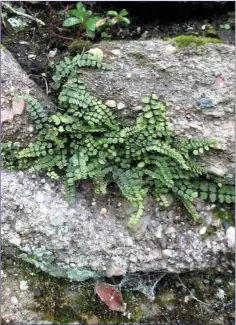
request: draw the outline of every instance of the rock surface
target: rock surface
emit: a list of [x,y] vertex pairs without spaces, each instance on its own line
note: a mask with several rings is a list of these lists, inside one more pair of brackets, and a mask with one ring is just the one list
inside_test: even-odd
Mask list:
[[[206,217],[204,225],[196,225],[177,207],[172,205],[171,210],[159,211],[153,206],[134,229],[127,229],[127,217],[132,209],[126,202],[114,197],[111,205],[107,197],[102,201],[85,199],[84,193],[79,192],[76,203],[69,206],[63,197],[63,188],[59,183],[55,186],[47,180],[24,173],[10,173],[2,172],[2,178],[2,225],[2,243],[4,247],[17,248],[17,254],[53,275],[67,277],[78,281],[116,272],[120,273],[161,271],[178,272],[189,270],[202,270],[210,267],[223,268],[232,263],[226,253],[233,250],[231,237],[230,242],[224,228],[220,222],[214,233],[207,237],[207,229],[213,221],[211,208],[202,206],[199,213]],[[88,87],[92,93],[106,100],[111,100],[124,105],[116,111],[126,118],[137,114],[140,98],[144,95],[154,92],[162,96],[171,104],[169,114],[175,126],[176,133],[199,137],[215,137],[219,139],[221,149],[208,157],[207,168],[228,177],[233,174],[234,158],[233,150],[234,120],[233,106],[234,96],[234,47],[223,45],[208,45],[203,48],[190,47],[180,52],[171,50],[168,42],[151,40],[101,44],[106,60],[112,63],[113,71],[107,72],[90,70],[84,73]],[[3,109],[10,109],[14,95],[28,90],[43,102],[48,110],[53,106],[33,82],[29,80],[12,56],[6,51],[2,51]],[[20,139],[28,142],[30,121],[26,114],[15,116],[13,122],[3,122],[3,139]],[[201,109],[196,105],[199,98],[209,98],[215,107],[211,109]],[[222,88],[215,84],[218,74],[222,74],[227,86]],[[206,228],[202,235],[202,227]]]
[[5,49],[1,48],[1,112],[2,134],[2,140],[22,140],[26,142],[31,141],[34,132],[32,122],[24,109],[18,105],[16,107],[17,97],[26,93],[30,93],[42,103],[46,110],[55,108],[54,104],[50,102],[42,90],[38,87],[36,83],[30,79],[11,54],[10,52]]
[[[229,179],[234,173],[234,90],[235,86],[234,65],[234,57],[235,47],[230,45],[214,44],[209,44],[204,47],[190,46],[183,50],[179,50],[169,42],[158,40],[139,41],[99,43],[99,48],[103,49],[105,62],[109,62],[113,69],[108,72],[102,72],[98,70],[88,70],[84,73],[87,86],[90,92],[101,99],[116,102],[118,113],[125,118],[139,114],[141,97],[154,93],[164,98],[170,105],[168,112],[174,126],[176,134],[186,136],[198,138],[209,138],[216,137],[219,141],[219,150],[204,157],[202,162],[210,172],[223,176],[229,174]],[[119,111],[118,102],[124,105],[123,109]],[[211,103],[210,109],[208,104],[204,106],[204,102]],[[219,76],[224,82],[219,83]]]
[[[82,192],[78,193],[77,201],[70,205],[63,199],[63,187],[59,184],[55,186],[48,181],[42,183],[40,178],[33,178],[28,174],[22,172],[16,173],[8,173],[2,172],[2,205],[3,209],[2,220],[2,245],[18,248],[18,256],[33,263],[42,269],[55,276],[63,276],[79,281],[88,278],[96,278],[110,273],[122,275],[126,273],[159,271],[178,272],[189,270],[203,270],[210,267],[214,267],[220,270],[232,263],[225,254],[233,250],[232,245],[227,245],[228,236],[221,223],[210,236],[203,237],[201,231],[203,225],[197,225],[176,207],[169,211],[155,209],[154,215],[144,216],[136,227],[132,229],[127,229],[127,218],[123,218],[123,206],[115,208],[115,196],[113,199],[114,207],[105,202],[107,212],[105,216],[100,214],[101,206],[97,198],[95,209],[84,197]],[[208,206],[208,211],[199,212],[205,217],[205,225],[206,230],[211,226],[212,212]]]

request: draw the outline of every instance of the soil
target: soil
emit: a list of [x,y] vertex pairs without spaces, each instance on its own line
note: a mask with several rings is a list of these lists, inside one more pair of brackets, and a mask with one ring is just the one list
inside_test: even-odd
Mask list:
[[[223,39],[225,43],[235,44],[234,17],[234,2],[226,2],[222,5],[216,4],[212,6],[209,2],[198,3],[190,2],[185,3],[175,2],[134,2],[87,2],[87,6],[95,12],[105,15],[108,10],[112,9],[118,11],[125,8],[129,11],[129,17],[131,24],[126,27],[115,28],[110,32],[111,40],[117,39],[121,40],[158,38],[163,39],[175,37],[181,35],[193,35],[213,37]],[[3,16],[2,23],[2,43],[14,56],[23,68],[38,85],[46,91],[53,101],[57,100],[53,94],[54,90],[51,81],[52,69],[55,63],[59,60],[61,56],[68,52],[68,48],[73,40],[86,40],[86,36],[79,30],[78,26],[70,28],[62,27],[62,23],[67,16],[67,11],[75,7],[75,2],[60,2],[62,1],[44,2],[22,1],[16,2],[12,1],[10,6],[16,6],[15,9],[21,5],[28,14],[38,18],[45,22],[45,26],[38,25],[35,21],[28,21],[28,25],[22,29],[14,28],[8,23],[7,19],[21,17],[3,8],[3,14],[8,16]],[[229,23],[231,27],[228,31],[220,28],[220,25]],[[99,33],[91,43],[99,43],[102,39]],[[49,52],[56,49],[56,53],[55,57],[50,57]],[[208,30],[207,25],[211,25],[214,34]]]

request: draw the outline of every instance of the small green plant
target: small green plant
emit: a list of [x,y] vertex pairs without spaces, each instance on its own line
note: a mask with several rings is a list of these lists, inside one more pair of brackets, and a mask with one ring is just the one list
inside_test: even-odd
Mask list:
[[131,225],[137,223],[144,211],[147,194],[154,196],[161,205],[168,206],[168,200],[166,195],[170,194],[183,203],[186,208],[194,219],[201,220],[194,207],[194,200],[198,197],[204,200],[229,204],[234,202],[234,187],[223,184],[219,180],[215,181],[211,180],[204,170],[197,165],[197,157],[215,146],[217,140],[197,140],[180,138],[176,136],[167,116],[167,104],[160,99],[154,94],[142,98],[143,110],[131,126],[123,125],[114,112],[101,101],[88,92],[82,78],[81,69],[97,67],[105,70],[109,68],[102,62],[104,53],[99,49],[94,49],[72,58],[67,57],[57,65],[53,79],[59,92],[59,111],[50,114],[45,112],[42,105],[28,94],[23,96],[27,103],[27,109],[36,126],[38,133],[37,139],[27,146],[19,143],[2,142],[2,160],[5,168],[10,169],[28,170],[32,172],[44,172],[54,180],[64,177],[68,200],[75,198],[76,194],[76,183],[81,180],[90,179],[94,182],[96,193],[105,194],[108,183],[116,183],[125,197],[129,200],[136,210],[130,220]]
[[69,11],[69,15],[72,17],[67,18],[63,23],[64,28],[65,27],[70,27],[76,25],[80,25],[85,29],[86,33],[87,36],[93,38],[95,37],[96,28],[96,24],[101,18],[102,17],[93,14],[91,10],[86,10],[85,6],[80,2],[79,1],[76,5],[76,9],[73,9]]
[[109,18],[108,23],[109,25],[114,26],[116,24],[123,23],[127,25],[130,24],[130,20],[126,17],[128,14],[127,10],[125,9],[124,9],[119,12],[119,13],[115,11],[108,11],[107,14],[108,17],[112,17],[114,18]]
[[121,10],[118,14],[116,11],[107,11],[107,17],[103,17],[95,14],[91,11],[86,9],[84,5],[80,1],[76,5],[76,9],[70,10],[69,13],[70,17],[66,19],[63,23],[63,27],[70,27],[75,25],[79,25],[86,31],[86,35],[91,38],[95,38],[96,32],[99,32],[103,34],[103,38],[109,38],[109,33],[107,33],[109,29],[116,25],[122,24],[126,25],[130,24],[130,20],[126,17],[128,13],[125,9]]
[[221,24],[219,27],[222,29],[226,30],[230,30],[231,28],[229,24]]

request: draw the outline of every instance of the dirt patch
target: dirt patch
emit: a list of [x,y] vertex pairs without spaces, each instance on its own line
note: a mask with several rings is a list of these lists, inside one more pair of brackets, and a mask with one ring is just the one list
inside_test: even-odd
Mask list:
[[[35,4],[24,1],[18,2],[11,2],[11,6],[22,7],[26,13],[43,20],[47,25],[41,26],[34,21],[29,21],[25,27],[19,28],[13,28],[8,22],[8,17],[12,18],[21,17],[3,8],[2,33],[2,43],[14,56],[30,77],[42,88],[47,92],[50,97],[56,101],[53,86],[51,80],[52,69],[56,61],[70,49],[70,45],[74,40],[83,41],[87,39],[78,31],[78,27],[66,28],[61,26],[67,14],[65,13],[70,9],[74,8],[76,2],[36,2]],[[95,12],[105,15],[108,9],[113,9],[118,10],[124,8],[128,9],[131,22],[127,27],[115,28],[111,33],[111,40],[122,39],[120,40],[159,38],[163,39],[183,35],[190,35],[207,36],[219,38],[230,44],[234,44],[235,40],[234,25],[234,11],[233,6],[228,3],[224,6],[219,6],[215,9],[208,6],[197,8],[189,6],[187,3],[183,6],[168,2],[168,11],[165,3],[145,4],[138,2],[133,5],[129,2],[122,2],[122,4],[116,2],[112,2],[108,4],[104,2],[90,2],[86,5],[91,8]],[[230,23],[230,30],[220,29],[220,25]],[[97,43],[101,41],[101,35],[98,34],[92,42]],[[55,57],[53,57],[53,51],[55,51]]]

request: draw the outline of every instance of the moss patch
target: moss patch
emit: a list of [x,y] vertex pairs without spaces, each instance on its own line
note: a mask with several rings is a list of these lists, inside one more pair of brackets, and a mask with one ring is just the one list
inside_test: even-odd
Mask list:
[[178,48],[185,48],[189,46],[191,44],[195,44],[198,46],[203,46],[209,43],[215,43],[213,44],[223,43],[223,41],[219,39],[215,38],[202,37],[198,37],[193,35],[184,35],[180,36],[170,39],[171,41],[175,42]]

